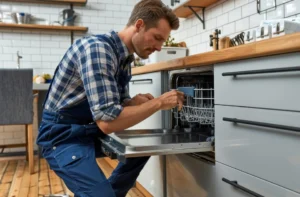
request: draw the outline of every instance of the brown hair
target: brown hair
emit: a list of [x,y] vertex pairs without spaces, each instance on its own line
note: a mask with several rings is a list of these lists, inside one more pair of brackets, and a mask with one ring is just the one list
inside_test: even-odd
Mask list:
[[146,26],[146,30],[153,27],[156,27],[157,23],[160,19],[164,18],[169,22],[171,29],[176,30],[179,28],[179,21],[177,17],[172,11],[172,10],[159,0],[141,0],[140,2],[135,5],[128,22],[127,26],[133,25],[138,19],[142,19],[144,22]]

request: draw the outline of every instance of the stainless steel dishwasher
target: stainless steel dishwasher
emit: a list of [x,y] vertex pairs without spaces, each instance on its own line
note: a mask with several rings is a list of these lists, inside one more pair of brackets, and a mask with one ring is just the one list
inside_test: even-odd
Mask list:
[[113,159],[117,159],[122,162],[124,162],[126,158],[133,157],[156,155],[164,155],[184,153],[193,153],[190,155],[197,157],[206,159],[214,162],[214,91],[212,66],[199,68],[179,70],[169,72],[169,89],[177,89],[184,92],[186,96],[184,105],[182,111],[177,111],[177,109],[169,110],[167,117],[169,124],[168,128],[162,129],[127,130],[113,133],[105,136],[101,138],[102,144],[102,148],[106,155]]

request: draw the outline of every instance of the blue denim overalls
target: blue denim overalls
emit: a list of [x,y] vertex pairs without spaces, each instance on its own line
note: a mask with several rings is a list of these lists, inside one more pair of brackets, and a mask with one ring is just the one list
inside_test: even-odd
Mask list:
[[[37,144],[43,147],[42,154],[49,164],[50,168],[55,171],[58,176],[63,179],[68,188],[75,194],[75,197],[125,197],[128,191],[134,184],[140,172],[150,157],[145,157],[131,158],[127,159],[125,163],[119,163],[117,167],[113,172],[109,179],[107,179],[97,164],[96,157],[104,156],[101,150],[101,143],[97,138],[104,135],[94,122],[87,99],[86,99],[75,106],[55,112],[51,112],[44,109],[41,123],[37,140]],[[48,94],[51,88],[51,83]],[[47,94],[46,101],[48,96]]]

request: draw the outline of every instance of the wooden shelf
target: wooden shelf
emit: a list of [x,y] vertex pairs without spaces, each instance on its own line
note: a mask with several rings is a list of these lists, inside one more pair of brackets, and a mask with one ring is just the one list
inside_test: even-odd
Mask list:
[[71,4],[75,5],[84,6],[87,2],[87,0],[3,0],[1,1],[13,2],[30,3],[48,4],[61,4],[66,5],[67,3],[67,5]]
[[0,23],[0,28],[8,28],[21,29],[34,30],[38,30],[63,31],[70,31],[83,32],[87,32],[88,30],[88,28],[87,27],[73,26],[63,26],[45,25],[27,24],[16,24],[4,23]]
[[[217,2],[219,0],[189,0],[176,7],[173,11],[177,17],[186,18],[189,16],[193,14],[193,12],[186,6],[192,6],[193,8],[196,12]],[[201,7],[203,8],[200,8]]]

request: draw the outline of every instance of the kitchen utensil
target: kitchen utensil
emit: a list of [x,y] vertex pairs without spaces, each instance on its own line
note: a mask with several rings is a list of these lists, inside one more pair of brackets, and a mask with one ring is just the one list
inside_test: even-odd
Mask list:
[[214,31],[212,35],[210,35],[210,46],[214,47],[213,48],[213,50],[218,50],[219,48],[219,34],[221,34],[221,30],[217,29],[216,28],[215,33]]
[[11,12],[0,12],[0,17],[2,22],[5,23],[16,23],[13,17]]
[[31,22],[31,18],[32,18],[31,14],[22,12],[14,12],[16,13],[12,13],[12,17],[15,23],[20,24],[29,24]]
[[230,38],[228,37],[224,37],[220,39],[220,41],[219,45],[220,49],[223,49],[231,47],[230,46]]
[[61,14],[63,21],[61,24],[65,26],[74,26],[74,22],[77,16],[75,15],[75,11],[72,9],[65,9],[61,12],[60,16]]

